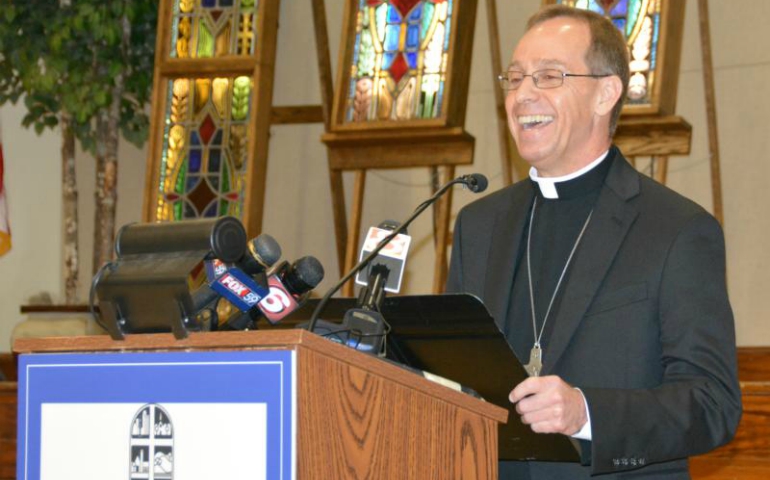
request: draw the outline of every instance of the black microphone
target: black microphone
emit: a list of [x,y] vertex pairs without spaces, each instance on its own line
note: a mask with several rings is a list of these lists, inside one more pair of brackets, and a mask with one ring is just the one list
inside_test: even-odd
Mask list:
[[249,275],[256,275],[265,271],[274,265],[281,257],[282,253],[281,248],[277,241],[271,236],[267,234],[260,234],[259,236],[249,241],[247,245],[247,250],[243,257],[236,262],[236,265]]
[[423,211],[437,200],[455,184],[461,184],[466,185],[468,189],[477,194],[487,188],[488,182],[484,175],[476,173],[476,174],[465,175],[452,180],[443,185],[435,194],[418,206],[409,218],[405,221],[389,235],[382,240],[375,248],[341,279],[338,283],[328,290],[315,309],[307,326],[307,330],[313,332],[321,314],[326,305],[334,293],[338,291],[341,287],[374,259],[381,250],[394,238],[399,234],[405,231],[408,227]]
[[486,190],[488,186],[488,181],[486,177],[482,174],[476,173],[465,175],[460,177],[469,190],[470,190],[474,193],[478,193],[482,192]]
[[345,313],[342,324],[347,332],[348,340],[348,345],[360,351],[377,355],[381,352],[387,325],[385,320],[380,312],[381,307],[385,297],[385,289],[390,271],[386,265],[376,264],[372,266],[367,284],[360,292],[357,308],[350,309]]
[[370,310],[379,311],[385,296],[385,289],[390,272],[387,266],[380,264],[374,264],[370,270],[370,274],[366,286],[359,291],[358,307]]
[[285,261],[270,272],[267,279],[270,291],[269,295],[252,308],[231,318],[223,325],[224,329],[241,330],[252,327],[260,317],[264,317],[270,322],[275,324],[302,306],[310,291],[322,281],[325,272],[320,262],[314,256],[306,256],[299,259],[290,265]]
[[279,276],[282,282],[287,288],[288,291],[294,295],[301,295],[313,289],[323,280],[325,273],[323,266],[314,256],[306,256],[299,259],[290,266],[282,271]]
[[[245,253],[233,266],[240,269],[245,273],[251,276],[261,275],[281,258],[281,249],[277,241],[271,236],[267,234],[260,234],[259,236],[249,241]],[[206,283],[195,290],[192,294],[193,311],[197,315],[201,313],[213,303],[220,298],[220,294],[213,289]],[[212,311],[210,314],[216,321],[216,313]],[[217,278],[207,278],[209,283]]]

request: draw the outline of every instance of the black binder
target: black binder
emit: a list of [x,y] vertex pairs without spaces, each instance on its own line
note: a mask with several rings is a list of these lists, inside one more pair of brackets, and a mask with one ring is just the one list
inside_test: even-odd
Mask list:
[[[500,330],[480,299],[470,294],[448,294],[444,295],[406,296],[387,297],[383,303],[381,313],[390,326],[386,344],[388,359],[447,378],[476,391],[486,400],[509,410],[509,422],[499,428],[499,460],[525,460],[579,462],[580,457],[574,440],[559,434],[535,434],[528,426],[521,423],[513,405],[508,400],[508,395],[514,386],[527,378],[527,374]],[[342,298],[331,300],[321,317],[327,321],[340,321],[347,310],[356,307],[356,298]],[[318,302],[312,301],[290,316],[285,326],[290,326],[308,319]]]

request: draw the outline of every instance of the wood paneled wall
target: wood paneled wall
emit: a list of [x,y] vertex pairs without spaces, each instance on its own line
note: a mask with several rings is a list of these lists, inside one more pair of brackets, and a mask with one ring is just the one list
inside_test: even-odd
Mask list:
[[743,415],[736,435],[732,442],[706,455],[692,458],[690,464],[691,473],[694,479],[705,480],[765,480],[770,478],[770,347],[741,347],[738,352],[739,378],[741,383],[743,406]]
[[0,374],[1,372],[0,379],[7,381],[16,381],[17,377],[16,363],[12,354],[0,354]]
[[0,382],[0,480],[11,480],[16,478],[15,466],[16,464],[16,420],[17,390],[15,382]]
[[16,478],[15,466],[16,444],[17,386],[16,382],[17,374],[14,357],[10,354],[0,354],[0,372],[6,381],[0,381],[0,480],[10,480]]

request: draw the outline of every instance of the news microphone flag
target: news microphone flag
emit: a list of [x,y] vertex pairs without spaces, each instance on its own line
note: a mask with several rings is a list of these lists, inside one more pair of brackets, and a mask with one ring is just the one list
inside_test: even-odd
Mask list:
[[258,307],[266,319],[272,324],[276,324],[290,313],[297,309],[300,305],[297,299],[287,288],[276,274],[268,276],[269,294],[263,300],[259,302]]
[[241,311],[247,311],[256,305],[261,301],[270,293],[268,289],[260,285],[246,273],[236,267],[228,267],[217,259],[210,263],[208,261],[206,267],[209,274],[209,268],[216,278],[209,286],[213,290],[226,299]]
[[0,122],[0,256],[5,255],[11,248],[11,234],[7,209],[5,182],[5,174],[2,141],[2,125]]
[[[397,293],[400,291],[404,270],[406,260],[411,241],[410,235],[399,234],[385,246],[371,262],[369,266],[356,275],[356,283],[363,286],[368,285],[369,270],[375,265],[379,264],[387,267],[390,273],[387,280],[384,290],[391,293]],[[373,251],[382,240],[392,233],[392,231],[375,227],[370,227],[363,245],[359,261],[366,257],[369,253]]]

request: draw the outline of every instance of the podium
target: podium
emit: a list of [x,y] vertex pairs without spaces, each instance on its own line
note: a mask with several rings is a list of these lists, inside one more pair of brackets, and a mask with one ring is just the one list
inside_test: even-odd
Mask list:
[[[17,462],[17,479],[39,478],[46,456],[35,456],[36,442],[54,442],[46,432],[46,422],[59,421],[52,412],[62,411],[65,424],[81,406],[94,417],[114,410],[98,407],[107,401],[112,409],[121,404],[150,405],[138,411],[131,433],[133,451],[119,452],[123,478],[182,478],[183,449],[194,439],[210,444],[211,462],[223,462],[217,450],[220,440],[234,438],[259,415],[242,416],[242,423],[228,410],[250,404],[249,391],[265,406],[265,422],[266,440],[247,445],[258,459],[262,448],[266,449],[267,474],[249,478],[347,479],[438,478],[497,479],[498,424],[507,421],[508,411],[427,380],[408,371],[301,330],[277,330],[271,331],[194,333],[182,341],[169,334],[130,335],[123,342],[100,336],[16,340],[14,351],[20,354],[19,440]],[[197,438],[188,431],[183,442],[184,427],[175,422],[173,433],[179,436],[171,443],[171,421],[176,422],[191,405],[204,406],[205,417],[230,418],[236,421],[217,423],[223,438]],[[248,381],[252,377],[235,375],[231,368],[250,363],[239,359],[255,357],[290,359],[277,378],[282,388],[279,395],[271,381]],[[139,460],[145,419],[157,418],[154,431],[145,437],[155,440],[149,465],[173,459],[173,475],[162,469],[146,476],[129,475],[131,454]],[[169,358],[175,366],[165,373],[167,382],[141,382],[144,372],[133,378],[134,367],[166,365]],[[276,422],[272,399],[288,408]],[[94,376],[72,365],[97,366]],[[279,443],[282,460],[270,464]],[[226,462],[251,461],[236,455]],[[120,367],[119,375],[108,371]],[[129,363],[115,360],[130,357]],[[41,465],[31,465],[36,457]],[[41,368],[50,361],[52,368]],[[280,430],[282,437],[272,437]]]

